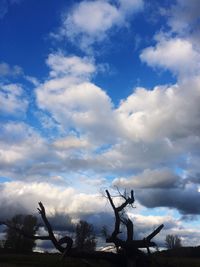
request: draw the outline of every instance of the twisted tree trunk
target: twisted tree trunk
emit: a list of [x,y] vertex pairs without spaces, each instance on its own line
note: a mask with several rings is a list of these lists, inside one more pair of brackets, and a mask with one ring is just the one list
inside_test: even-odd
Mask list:
[[[160,232],[164,225],[160,225],[156,230],[142,240],[134,240],[133,237],[134,232],[133,229],[133,224],[131,220],[124,217],[122,213],[127,206],[133,204],[135,200],[133,190],[131,192],[130,197],[119,195],[125,200],[122,204],[116,207],[110,194],[108,190],[106,190],[106,194],[112,208],[114,212],[115,218],[115,224],[114,229],[112,233],[106,240],[107,243],[114,243],[117,249],[117,253],[110,252],[96,251],[90,252],[80,251],[73,247],[73,241],[71,237],[67,236],[63,237],[58,240],[55,236],[52,228],[46,216],[45,208],[40,201],[38,210],[40,214],[48,232],[48,235],[46,236],[31,235],[5,222],[0,222],[0,224],[3,224],[11,228],[28,238],[36,240],[50,240],[53,244],[56,249],[62,254],[62,260],[66,257],[71,257],[83,259],[97,259],[106,260],[110,262],[115,264],[115,266],[126,267],[145,267],[149,266],[148,261],[148,256],[139,250],[139,248],[147,248],[148,253],[150,252],[149,247],[154,247],[156,244],[150,240]],[[120,228],[121,224],[125,225],[126,229],[126,240],[121,240],[118,236],[120,233]]]

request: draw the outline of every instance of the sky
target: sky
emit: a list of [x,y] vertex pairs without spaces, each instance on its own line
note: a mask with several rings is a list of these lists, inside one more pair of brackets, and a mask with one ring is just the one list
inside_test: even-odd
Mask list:
[[120,191],[134,189],[136,201],[135,209],[127,211],[135,224],[135,237],[142,238],[163,222],[165,227],[157,238],[158,244],[163,245],[166,234],[177,234],[185,245],[200,245],[200,165],[200,47],[200,0],[83,0],[79,1],[49,0],[38,1],[32,0],[0,0],[0,173],[0,219],[4,220],[20,213],[36,214],[38,201],[42,201],[55,227],[62,229],[69,226],[69,222],[85,218],[99,229],[105,224],[113,226],[112,211],[103,193],[107,188],[114,193],[116,186]]

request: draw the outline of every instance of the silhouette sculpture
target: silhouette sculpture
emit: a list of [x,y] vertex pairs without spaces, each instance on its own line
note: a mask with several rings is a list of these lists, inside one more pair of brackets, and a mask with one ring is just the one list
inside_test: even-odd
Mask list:
[[[135,199],[133,189],[128,197],[126,193],[123,195],[119,193],[119,197],[124,201],[118,206],[116,206],[111,195],[108,190],[105,190],[106,196],[113,210],[115,218],[114,229],[111,235],[107,237],[106,242],[109,243],[113,243],[117,249],[117,253],[112,252],[100,251],[81,251],[76,249],[76,247],[73,247],[73,241],[71,237],[67,236],[57,239],[54,234],[53,230],[48,220],[46,215],[45,208],[40,201],[38,210],[45,225],[48,232],[48,236],[30,235],[14,226],[14,229],[26,237],[36,240],[50,240],[53,244],[56,249],[62,254],[62,260],[66,257],[71,257],[83,259],[103,259],[115,264],[115,266],[132,267],[143,267],[150,266],[148,262],[150,251],[150,247],[157,246],[151,240],[160,232],[164,225],[161,225],[154,231],[149,235],[141,240],[133,240],[133,224],[131,220],[125,215],[125,208],[129,206],[133,206]],[[126,241],[118,237],[121,232],[120,227],[123,225],[126,229]],[[144,254],[139,248],[146,248],[148,253]],[[12,226],[5,222],[0,222],[0,223],[12,228]]]

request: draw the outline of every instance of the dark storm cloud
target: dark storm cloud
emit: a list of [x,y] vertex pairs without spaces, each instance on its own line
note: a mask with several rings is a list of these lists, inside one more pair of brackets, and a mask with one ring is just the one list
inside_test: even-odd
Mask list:
[[134,189],[141,188],[166,188],[164,189],[171,188],[175,188],[181,186],[182,181],[180,177],[172,172],[170,169],[165,168],[163,169],[159,169],[153,170],[147,169],[143,171],[143,172],[129,178],[118,178],[113,181],[113,185],[118,187],[131,188],[136,188]]
[[142,190],[138,192],[137,197],[142,205],[143,205],[149,208],[162,207],[174,208],[184,214],[199,214],[200,212],[200,194],[196,189],[192,188],[179,189],[175,188],[177,189],[170,189],[166,190],[162,189],[154,189]]
[[62,213],[55,213],[52,217],[48,217],[50,218],[48,219],[50,223],[55,231],[66,231],[73,232],[74,230],[74,224],[73,224],[70,216]]
[[110,234],[112,232],[114,225],[115,220],[113,215],[112,213],[104,212],[98,212],[100,213],[95,213],[88,215],[83,215],[82,214],[81,219],[86,221],[92,224],[93,224],[94,229],[97,234],[100,234],[101,230],[102,230],[103,226],[106,226]]

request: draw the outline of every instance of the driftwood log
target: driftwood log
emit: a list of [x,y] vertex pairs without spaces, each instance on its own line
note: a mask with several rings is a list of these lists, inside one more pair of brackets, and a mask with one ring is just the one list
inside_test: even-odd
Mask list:
[[[106,240],[107,243],[113,243],[117,249],[117,253],[112,252],[100,251],[96,251],[90,252],[80,251],[73,247],[73,241],[71,237],[65,236],[59,239],[56,238],[52,228],[47,218],[45,208],[43,204],[40,201],[38,210],[41,217],[48,232],[48,235],[44,236],[34,235],[30,235],[22,230],[6,222],[0,222],[8,227],[13,229],[27,238],[30,238],[36,240],[50,240],[53,244],[56,249],[62,254],[62,260],[66,257],[71,257],[83,259],[99,259],[106,260],[110,262],[115,264],[115,266],[123,266],[128,267],[139,266],[148,266],[147,259],[148,257],[138,249],[142,248],[146,248],[149,254],[150,252],[150,247],[157,246],[151,240],[160,232],[164,225],[161,225],[154,231],[148,236],[141,240],[133,240],[133,234],[134,234],[132,221],[124,216],[124,209],[128,206],[132,206],[135,200],[133,190],[131,191],[130,196],[120,195],[123,199],[123,202],[117,208],[115,205],[113,199],[108,190],[106,190],[106,195],[113,210],[115,216],[115,220],[114,229],[112,233]],[[120,226],[123,225],[126,227],[126,241],[118,237],[120,233]]]

